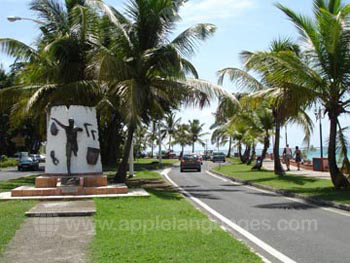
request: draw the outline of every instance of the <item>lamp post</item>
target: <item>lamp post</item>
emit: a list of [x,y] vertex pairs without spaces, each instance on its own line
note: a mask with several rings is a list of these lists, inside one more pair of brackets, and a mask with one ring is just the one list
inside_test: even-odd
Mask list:
[[45,25],[45,23],[39,20],[29,18],[25,18],[16,16],[10,16],[6,18],[8,19],[7,20],[10,22],[14,22],[22,20],[30,21],[34,22],[38,24]]
[[316,121],[319,121],[320,137],[320,149],[321,159],[323,159],[323,147],[322,130],[322,120],[324,117],[324,113],[323,115],[322,110],[320,106],[318,109],[316,107],[314,112],[316,119]]

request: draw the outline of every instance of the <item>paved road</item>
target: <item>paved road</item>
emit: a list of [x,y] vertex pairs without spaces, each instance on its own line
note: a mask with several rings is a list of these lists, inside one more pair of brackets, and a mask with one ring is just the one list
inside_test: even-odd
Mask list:
[[[324,262],[341,263],[350,262],[350,213],[343,211],[327,208],[321,208],[300,202],[293,199],[282,197],[269,192],[263,191],[247,186],[240,185],[223,178],[208,174],[206,171],[211,165],[205,162],[201,173],[193,172],[180,173],[179,168],[173,168],[168,175],[171,180],[191,195],[192,199],[200,200],[194,204],[207,211],[211,209],[228,219],[253,235],[256,239],[252,238],[233,227],[225,221],[228,230],[241,238],[260,254],[272,262],[284,262],[317,263]],[[258,241],[263,242],[274,249],[267,252]]]
[[19,171],[18,172],[17,167],[5,168],[1,170],[0,171],[0,181],[4,181],[21,178],[23,177],[27,177],[32,175],[43,174],[44,172],[45,167],[41,165],[40,170],[41,171]]

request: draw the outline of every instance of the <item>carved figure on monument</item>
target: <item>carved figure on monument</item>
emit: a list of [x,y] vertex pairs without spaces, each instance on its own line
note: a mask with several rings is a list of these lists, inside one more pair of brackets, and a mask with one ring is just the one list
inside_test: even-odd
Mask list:
[[72,153],[76,156],[77,156],[79,148],[78,149],[78,144],[77,140],[78,132],[82,132],[84,130],[83,129],[79,127],[75,127],[75,123],[73,118],[68,119],[69,125],[67,126],[58,121],[56,118],[52,118],[53,122],[54,121],[61,127],[65,130],[67,140],[66,141],[66,148],[67,168],[68,176],[72,175],[71,174],[71,161]]

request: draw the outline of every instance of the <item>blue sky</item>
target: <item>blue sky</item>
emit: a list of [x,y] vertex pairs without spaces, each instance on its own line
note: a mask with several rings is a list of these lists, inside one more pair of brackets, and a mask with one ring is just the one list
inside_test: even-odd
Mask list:
[[[275,0],[190,0],[185,4],[180,13],[183,19],[175,33],[179,33],[186,28],[197,23],[214,23],[218,28],[216,34],[204,44],[200,46],[196,55],[192,60],[198,71],[201,78],[216,83],[217,79],[216,72],[220,69],[226,67],[242,67],[239,58],[239,53],[243,50],[256,51],[266,49],[272,40],[279,37],[290,37],[297,40],[296,30],[289,20],[274,6]],[[15,38],[29,44],[33,43],[38,34],[37,24],[27,21],[20,21],[13,23],[7,22],[6,16],[36,17],[28,8],[29,0],[1,0],[0,19],[0,38]],[[206,123],[205,129],[209,132],[209,127],[214,121],[212,114],[217,106],[215,101],[211,106],[202,110],[187,108],[181,110],[178,114],[184,122],[194,118]],[[280,0],[279,2],[299,12],[306,14],[311,14],[312,8],[312,0]],[[303,132],[297,127],[291,125],[288,129],[288,138],[291,146],[302,145]],[[7,57],[0,53],[0,61],[6,69],[12,63],[13,59]],[[114,0],[106,0],[106,3],[122,9],[126,1]],[[317,124],[311,143],[315,146],[319,146],[319,131]],[[237,91],[233,84],[226,82],[223,86],[231,92]],[[327,138],[328,130],[327,119],[325,119],[323,131]],[[198,145],[196,149],[202,149]]]

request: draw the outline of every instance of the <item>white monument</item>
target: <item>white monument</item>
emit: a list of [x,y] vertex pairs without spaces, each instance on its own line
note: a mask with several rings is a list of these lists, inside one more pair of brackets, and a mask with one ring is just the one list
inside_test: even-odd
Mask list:
[[[52,108],[48,117],[47,133],[46,162],[45,173],[48,175],[91,175],[102,174],[102,169],[100,153],[100,147],[98,133],[98,128],[95,108],[80,106],[71,106],[68,108],[65,106],[57,106]],[[76,146],[73,142],[69,142],[69,137],[76,142]],[[70,120],[74,122],[70,130]]]

